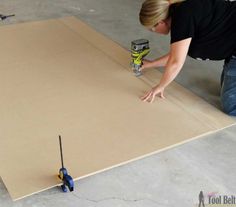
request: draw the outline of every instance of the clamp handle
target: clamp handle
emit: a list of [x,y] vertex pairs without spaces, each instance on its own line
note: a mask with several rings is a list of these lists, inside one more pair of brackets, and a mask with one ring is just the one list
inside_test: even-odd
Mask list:
[[15,16],[15,14],[10,15],[6,15],[0,14],[0,18],[1,20],[5,20],[7,18]]

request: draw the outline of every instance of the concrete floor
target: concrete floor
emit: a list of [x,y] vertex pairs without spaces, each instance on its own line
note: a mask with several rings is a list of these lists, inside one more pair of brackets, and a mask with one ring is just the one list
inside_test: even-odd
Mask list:
[[[2,181],[0,181],[0,207],[44,207],[97,206],[101,207],[112,206],[141,206],[171,207],[176,206],[187,207],[196,206],[198,199],[198,194],[202,189],[204,193],[213,192],[217,192],[223,195],[236,195],[236,181],[235,177],[236,173],[236,125],[213,134],[158,154],[146,158],[75,182],[75,189],[74,193],[62,194],[59,188],[53,188],[16,202],[12,202]],[[0,13],[9,14],[14,13],[16,16],[1,23],[1,27],[7,24],[70,16],[75,16],[85,21],[92,27],[104,34],[127,49],[129,49],[131,40],[139,38],[146,38],[150,40],[150,44],[152,51],[148,58],[154,58],[162,55],[168,52],[169,42],[169,36],[160,36],[145,30],[138,22],[138,14],[142,0],[115,0],[117,1],[106,0],[1,0],[0,5]],[[188,58],[181,74],[177,77],[177,81],[215,106],[219,107],[219,79],[222,68],[223,62],[204,62],[198,61]]]

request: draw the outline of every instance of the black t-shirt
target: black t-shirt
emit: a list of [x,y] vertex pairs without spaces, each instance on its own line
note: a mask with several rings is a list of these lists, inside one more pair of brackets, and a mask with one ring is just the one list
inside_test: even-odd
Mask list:
[[192,37],[192,40],[189,48],[188,55],[194,58],[199,59],[222,60],[234,55],[236,56],[236,1],[214,0],[187,0],[180,3],[172,4],[170,9],[171,23],[171,43],[173,43],[187,38]]

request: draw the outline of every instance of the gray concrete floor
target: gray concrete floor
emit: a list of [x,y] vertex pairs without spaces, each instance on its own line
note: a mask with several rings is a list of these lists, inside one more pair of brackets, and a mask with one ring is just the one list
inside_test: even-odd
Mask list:
[[[201,189],[204,193],[213,192],[219,192],[219,194],[236,195],[236,181],[235,177],[236,173],[236,127],[234,126],[216,133],[146,158],[81,180],[75,183],[75,192],[71,193],[63,194],[58,187],[34,195],[16,202],[12,202],[2,181],[0,179],[0,207],[40,207],[97,206],[101,207],[112,206],[152,206],[163,207],[178,206],[185,207],[196,206],[198,199],[198,195]],[[150,40],[150,44],[152,51],[149,57],[151,59],[162,55],[168,52],[169,44],[169,37],[155,34],[145,30],[138,22],[138,12],[140,8],[142,0],[117,0],[115,1],[107,0],[1,0],[0,5],[0,13],[7,14],[15,13],[16,16],[1,23],[1,26],[9,24],[69,16],[75,16],[81,19],[100,32],[104,34],[127,49],[129,49],[131,40],[139,38],[146,38]],[[215,106],[219,107],[219,79],[222,68],[223,62],[204,62],[198,61],[188,58],[184,67],[181,73],[177,78],[177,82],[188,88]]]

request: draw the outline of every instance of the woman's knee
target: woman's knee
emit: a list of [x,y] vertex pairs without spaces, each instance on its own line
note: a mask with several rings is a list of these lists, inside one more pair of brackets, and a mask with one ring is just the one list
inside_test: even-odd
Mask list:
[[221,84],[222,82],[221,95],[221,102],[223,111],[227,114],[234,116],[236,116],[236,59],[233,55],[229,60],[225,62],[224,68],[222,73]]
[[232,116],[236,116],[236,93],[234,94],[230,94],[224,93],[221,97],[221,101],[222,109],[225,113]]

